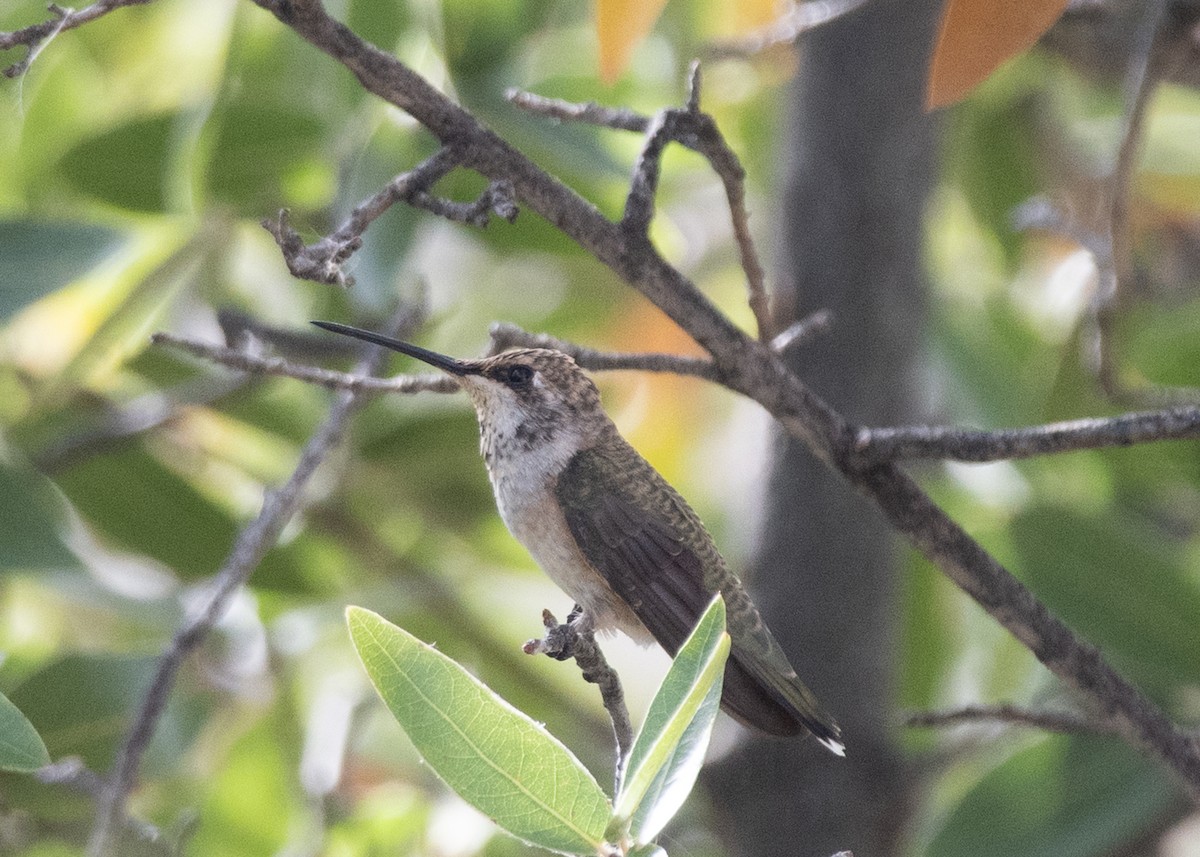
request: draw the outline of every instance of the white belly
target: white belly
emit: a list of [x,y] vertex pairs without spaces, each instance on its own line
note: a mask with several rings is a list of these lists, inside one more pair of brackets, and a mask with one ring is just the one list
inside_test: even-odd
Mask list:
[[547,486],[536,490],[515,491],[511,481],[502,478],[493,480],[498,508],[507,527],[556,585],[581,606],[597,631],[619,630],[645,646],[655,641],[624,601],[620,599],[604,579],[584,557],[568,527],[551,487]]

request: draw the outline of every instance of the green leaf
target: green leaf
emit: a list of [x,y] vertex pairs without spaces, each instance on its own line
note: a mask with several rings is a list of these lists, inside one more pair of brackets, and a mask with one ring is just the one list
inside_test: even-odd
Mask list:
[[80,563],[65,542],[65,504],[48,480],[36,472],[12,465],[0,458],[0,572],[12,570],[54,570],[79,568]]
[[678,652],[647,712],[645,720],[630,752],[620,793],[617,797],[611,831],[623,833],[626,827],[637,844],[649,842],[679,809],[690,792],[700,769],[719,705],[725,665],[730,650],[730,638],[725,629],[726,612],[723,598],[718,594],[700,619],[695,629]]
[[135,118],[101,132],[81,142],[65,154],[60,164],[61,173],[72,183],[77,191],[118,207],[142,212],[160,212],[166,208],[171,153],[178,127],[179,117],[174,114],[160,114]]
[[104,770],[111,765],[116,746],[126,731],[130,717],[148,686],[157,661],[154,657],[132,657],[108,655],[70,654],[52,663],[31,676],[11,693],[12,700],[38,727],[53,756],[78,755],[93,770]]
[[374,613],[358,607],[348,607],[347,616],[351,637],[372,683],[429,766],[465,800],[492,818],[500,827],[528,843],[566,854],[594,855],[602,844],[611,806],[594,778],[562,744],[520,711],[516,710],[454,661]]
[[1170,539],[1156,538],[1144,526],[1139,528],[1131,510],[1116,508],[1094,517],[1066,507],[1044,504],[1030,507],[1012,522],[1011,531],[1020,560],[1021,576],[1045,604],[1091,642],[1097,644],[1133,678],[1154,695],[1169,698],[1181,684],[1200,682],[1200,597],[1187,556]]
[[1085,857],[1112,852],[1145,836],[1179,798],[1178,790],[1164,770],[1132,749],[1112,739],[1076,736],[1047,738],[1019,752],[983,777],[949,813],[944,825],[924,852],[933,857],[953,857],[970,854],[974,857]]
[[122,236],[113,230],[84,223],[61,221],[0,221],[0,282],[5,284],[0,291],[0,320],[6,319],[25,306],[73,281],[91,269],[113,252],[121,244]]
[[8,698],[0,693],[0,769],[19,772],[30,772],[50,763],[50,757],[45,745],[32,724]]

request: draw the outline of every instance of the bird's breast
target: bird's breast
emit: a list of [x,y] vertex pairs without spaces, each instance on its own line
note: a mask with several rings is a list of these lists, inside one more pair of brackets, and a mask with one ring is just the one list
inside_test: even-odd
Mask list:
[[619,598],[604,578],[586,559],[569,529],[553,489],[553,477],[528,485],[529,471],[518,469],[509,473],[493,471],[491,475],[499,512],[506,526],[557,586],[584,609],[599,631],[619,630],[643,645],[654,642],[652,637],[625,602]]

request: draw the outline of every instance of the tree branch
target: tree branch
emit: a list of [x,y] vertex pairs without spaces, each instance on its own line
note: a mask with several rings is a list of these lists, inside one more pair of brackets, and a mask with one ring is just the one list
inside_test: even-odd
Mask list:
[[350,374],[314,367],[294,364],[281,357],[264,357],[245,351],[159,332],[152,335],[151,340],[155,344],[171,347],[242,372],[292,378],[339,391],[365,394],[430,392],[455,392],[460,388],[446,375],[399,376],[392,378],[380,378],[355,372]]
[[[240,532],[225,563],[212,580],[211,594],[203,607],[185,621],[161,659],[131,727],[121,745],[112,771],[98,800],[96,819],[90,834],[87,851],[88,857],[109,857],[115,849],[115,833],[125,815],[125,802],[135,783],[142,757],[154,734],[179,670],[185,660],[200,644],[225,612],[235,594],[245,583],[262,558],[276,543],[283,529],[301,505],[304,488],[319,465],[341,441],[350,418],[364,403],[351,389],[341,393],[323,423],[305,445],[293,473],[281,488],[267,492],[260,515]],[[376,372],[386,353],[382,348],[372,348],[357,369],[363,373]],[[394,330],[407,327],[416,319],[416,314],[406,312],[388,327]]]
[[668,142],[676,142],[704,156],[724,187],[741,264],[747,280],[748,303],[755,317],[760,339],[768,340],[775,334],[765,284],[765,276],[749,228],[749,215],[745,203],[745,171],[736,155],[726,142],[714,120],[699,109],[701,82],[699,62],[693,62],[690,68],[687,104],[686,108],[664,110],[650,118],[625,109],[604,108],[593,103],[579,104],[544,98],[514,89],[507,92],[509,100],[526,111],[561,121],[581,121],[616,129],[645,133],[647,138],[636,165],[622,223],[623,228],[644,236],[652,219],[662,154]]
[[613,353],[600,351],[565,341],[546,334],[533,334],[507,323],[494,323],[491,328],[492,345],[489,353],[498,353],[513,347],[526,347],[554,349],[572,356],[581,367],[594,371],[633,370],[670,373],[701,378],[720,383],[721,373],[711,360],[658,353]]
[[544,654],[557,660],[575,659],[585,681],[596,684],[601,694],[603,704],[611,719],[616,745],[614,781],[614,795],[620,791],[625,764],[632,746],[634,735],[619,676],[610,666],[595,640],[591,627],[581,628],[577,622],[582,612],[577,605],[564,624],[559,624],[555,616],[548,610],[543,610],[542,618],[546,633],[542,638],[529,640],[523,646],[523,651],[530,655]]
[[287,210],[280,211],[276,220],[263,220],[262,225],[274,237],[282,252],[289,271],[296,277],[330,285],[351,286],[354,280],[341,271],[342,266],[362,244],[362,235],[371,223],[396,203],[403,201],[415,204],[418,196],[424,208],[432,210],[436,204],[427,193],[428,189],[458,164],[458,157],[451,147],[444,146],[412,170],[397,176],[382,189],[355,207],[348,218],[334,233],[306,246],[301,237],[290,225]]
[[0,33],[0,50],[7,50],[23,45],[27,50],[25,58],[2,70],[5,76],[11,78],[19,77],[28,71],[33,62],[45,47],[62,32],[87,24],[119,8],[150,3],[154,0],[100,0],[78,11],[50,3],[48,7],[52,17],[46,21],[14,31]]
[[860,428],[855,442],[856,451],[868,465],[901,459],[936,458],[972,462],[981,462],[1027,458],[1040,455],[1200,437],[1200,406],[1193,405],[1158,411],[1130,413],[1108,418],[1088,418],[1017,429],[979,431],[955,427],[920,426],[891,428]]
[[[662,258],[644,235],[608,221],[596,207],[538,167],[394,57],[370,45],[326,14],[319,0],[253,0],[301,36],[345,66],[371,92],[409,114],[458,154],[460,163],[491,180],[508,180],[517,198],[561,230],[665,312],[711,354],[726,386],[759,402],[789,432],[875,502],[893,526],[1038,657],[1054,674],[1103,709],[1123,739],[1160,759],[1179,776],[1193,799],[1200,800],[1200,746],[1105,661],[1096,648],[1080,639],[893,464],[863,467],[856,448],[857,430],[795,376],[768,345],[746,336],[690,281]],[[257,523],[239,541],[239,551],[259,552],[266,541],[251,530],[277,530],[279,514],[273,497]],[[115,804],[124,802],[140,749],[131,768],[114,785]],[[164,670],[169,685],[177,665]],[[182,659],[174,645],[167,658]],[[110,821],[116,811],[111,805],[105,812]]]
[[1200,799],[1200,748],[1106,662],[1094,647],[1082,641],[894,465],[860,469],[855,450],[856,431],[837,413],[795,377],[768,346],[747,337],[688,280],[665,261],[646,240],[630,241],[627,231],[607,220],[593,205],[543,171],[393,57],[365,43],[344,26],[329,18],[316,0],[254,0],[303,37],[349,68],[369,91],[407,112],[444,142],[453,141],[463,147],[463,164],[490,178],[509,178],[517,197],[591,253],[670,316],[713,356],[729,387],[756,400],[822,460],[836,469],[878,505],[893,526],[1023,643],[1055,674],[1108,711],[1123,738],[1159,758],[1179,775],[1194,799]]
[[1015,724],[1063,734],[1090,734],[1116,737],[1119,733],[1111,725],[1070,712],[1040,711],[1009,705],[995,706],[970,706],[948,711],[935,711],[915,713],[906,718],[905,726],[921,728],[938,728],[966,723],[987,724]]

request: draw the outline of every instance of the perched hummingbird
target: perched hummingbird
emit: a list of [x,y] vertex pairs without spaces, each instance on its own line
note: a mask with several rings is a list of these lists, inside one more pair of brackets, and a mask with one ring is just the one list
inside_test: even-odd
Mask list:
[[739,720],[771,735],[790,736],[808,731],[835,754],[845,755],[838,727],[799,678],[737,577],[730,571],[700,519],[681,496],[626,442],[601,406],[597,387],[568,354],[548,349],[518,349],[475,361],[454,359],[396,339],[336,323],[313,322],[321,328],[374,343],[426,362],[451,375],[470,396],[481,428],[481,448],[502,520],[551,578],[582,610],[576,627],[601,631],[620,630],[644,646],[656,641],[674,657],[717,591],[726,601],[731,650],[724,678],[722,707]]

